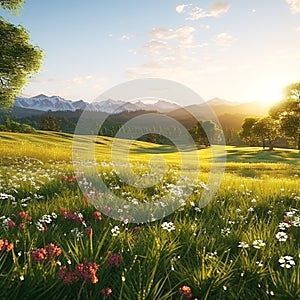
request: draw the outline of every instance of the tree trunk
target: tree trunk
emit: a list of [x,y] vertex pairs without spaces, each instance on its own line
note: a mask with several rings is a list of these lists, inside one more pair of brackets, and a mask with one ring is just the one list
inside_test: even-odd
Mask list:
[[274,147],[275,141],[269,140],[269,150],[272,151],[274,150]]

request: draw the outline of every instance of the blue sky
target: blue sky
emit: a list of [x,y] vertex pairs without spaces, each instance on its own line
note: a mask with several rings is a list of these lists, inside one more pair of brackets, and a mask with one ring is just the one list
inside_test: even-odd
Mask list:
[[42,93],[49,95],[59,95],[72,100],[81,99],[92,101],[105,90],[125,81],[138,78],[153,77],[175,80],[191,88],[206,100],[217,97],[239,102],[257,100],[272,102],[280,99],[282,88],[290,83],[300,81],[300,0],[263,0],[243,1],[239,0],[217,1],[185,1],[161,0],[147,1],[133,0],[129,1],[119,0],[104,1],[94,0],[27,0],[24,7],[16,17],[1,10],[1,15],[16,24],[21,24],[30,31],[33,43],[45,50],[45,58],[41,72],[30,81],[22,93],[30,96]]

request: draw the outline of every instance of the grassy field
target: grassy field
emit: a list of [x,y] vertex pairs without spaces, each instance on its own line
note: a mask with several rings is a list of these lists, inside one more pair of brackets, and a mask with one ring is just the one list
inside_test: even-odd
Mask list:
[[[175,212],[156,222],[135,224],[126,220],[118,221],[106,216],[90,204],[90,198],[83,194],[77,184],[85,178],[75,178],[72,160],[72,136],[67,134],[42,132],[32,135],[0,132],[0,199],[1,203],[0,222],[0,299],[162,299],[300,299],[300,181],[300,154],[297,150],[280,149],[270,152],[255,148],[226,146],[227,161],[225,172],[217,192],[207,206],[199,207],[199,200],[205,189],[211,167],[213,149],[204,149],[191,154],[191,160],[187,159],[187,167],[193,170],[195,163],[192,159],[196,154],[200,161],[201,171],[197,176],[197,182],[187,180],[185,185],[192,191],[190,195]],[[165,158],[168,173],[151,188],[140,188],[127,185],[116,170],[117,166],[111,163],[111,149],[116,140],[106,137],[98,137],[96,144],[96,160],[99,173],[110,190],[131,203],[151,202],[176,189],[180,157],[175,148],[136,141],[131,145],[129,159],[133,170],[142,177],[149,172],[149,162],[154,159],[162,163]],[[118,146],[114,155],[122,161],[127,152]],[[216,164],[221,166],[224,153],[216,151]]]

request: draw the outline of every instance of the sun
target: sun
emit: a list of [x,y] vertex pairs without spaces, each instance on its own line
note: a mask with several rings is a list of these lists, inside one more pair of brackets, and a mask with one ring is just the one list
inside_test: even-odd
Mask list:
[[248,98],[252,101],[258,101],[258,100],[266,103],[273,104],[282,100],[283,96],[283,88],[284,84],[280,83],[277,81],[271,81],[267,80],[269,81],[260,81],[253,85],[249,92]]

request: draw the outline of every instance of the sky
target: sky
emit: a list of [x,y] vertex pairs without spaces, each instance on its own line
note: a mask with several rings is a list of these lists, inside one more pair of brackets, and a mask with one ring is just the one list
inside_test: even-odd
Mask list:
[[[189,87],[206,100],[217,97],[236,102],[262,101],[272,103],[282,99],[282,89],[288,84],[300,81],[300,0],[261,0],[195,1],[153,0],[149,1],[133,0],[128,1],[120,0],[101,1],[97,0],[27,0],[19,15],[13,15],[1,10],[0,15],[17,25],[21,24],[30,32],[32,43],[42,48],[45,56],[41,71],[30,80],[21,93],[30,97],[39,94],[58,95],[71,100],[83,99],[87,101],[92,101],[105,91],[118,84],[134,79],[153,77],[173,80]],[[182,104],[191,104],[187,98]]]

